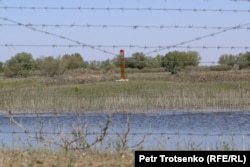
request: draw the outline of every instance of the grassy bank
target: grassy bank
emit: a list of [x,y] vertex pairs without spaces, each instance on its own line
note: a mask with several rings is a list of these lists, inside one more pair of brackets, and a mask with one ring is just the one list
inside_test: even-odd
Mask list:
[[[115,78],[107,80],[99,78],[105,77],[100,74],[86,82],[79,82],[79,77],[71,78],[70,82],[67,78],[52,79],[37,77],[39,78],[11,79],[0,79],[0,109],[23,112],[33,111],[93,111],[98,110],[127,111],[140,111],[170,109],[192,109],[205,110],[209,109],[213,110],[230,109],[246,109],[250,108],[250,83],[247,79],[250,75],[247,73],[238,74],[229,72],[225,73],[211,73],[195,74],[188,78],[193,78],[192,80],[186,79],[189,74],[182,74],[173,76],[163,73],[134,73],[130,74],[130,82],[115,82]],[[205,77],[206,81],[200,79]],[[219,76],[224,74],[224,78]]]
[[2,151],[0,154],[0,167],[10,166],[14,167],[27,166],[37,167],[40,166],[63,167],[76,167],[81,166],[96,167],[130,167],[134,166],[134,156],[133,152],[126,152],[118,153],[120,152],[113,153],[109,152],[95,153],[87,152],[89,153],[82,153],[77,151],[67,152],[57,152],[57,153],[49,151]]

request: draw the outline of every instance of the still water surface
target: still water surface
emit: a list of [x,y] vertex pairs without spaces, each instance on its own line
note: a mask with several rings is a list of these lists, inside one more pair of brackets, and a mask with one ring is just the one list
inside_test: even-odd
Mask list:
[[50,113],[35,115],[37,114],[17,114],[13,115],[14,119],[22,125],[23,129],[10,122],[9,116],[5,114],[0,114],[0,137],[1,147],[19,148],[22,147],[43,147],[58,148],[55,145],[42,142],[30,137],[23,133],[24,128],[32,136],[38,136],[42,133],[44,137],[57,143],[62,142],[62,138],[69,140],[73,140],[72,127],[81,129],[87,134],[86,139],[89,143],[95,140],[105,126],[108,119],[108,114],[111,121],[108,128],[108,134],[103,142],[95,146],[95,149],[118,149],[121,139],[124,139],[124,135],[128,132],[126,146],[129,148],[138,148],[139,146],[145,149],[184,150],[197,149],[208,149],[212,150],[225,149],[250,150],[250,112],[243,112],[239,111],[235,112],[205,112],[173,111],[155,111],[146,113],[106,112],[66,113],[56,114]]

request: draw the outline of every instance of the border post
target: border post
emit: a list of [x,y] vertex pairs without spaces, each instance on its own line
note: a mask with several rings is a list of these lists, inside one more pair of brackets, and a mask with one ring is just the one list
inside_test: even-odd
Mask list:
[[120,80],[121,79],[122,80],[126,80],[125,63],[124,52],[124,51],[122,48],[120,51],[120,68],[121,72],[120,70],[121,76]]

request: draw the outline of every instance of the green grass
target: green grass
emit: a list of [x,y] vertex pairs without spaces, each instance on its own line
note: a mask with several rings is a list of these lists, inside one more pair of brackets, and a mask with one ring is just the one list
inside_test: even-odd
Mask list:
[[[127,82],[103,81],[94,82],[88,82],[83,84],[75,83],[67,83],[56,80],[55,82],[44,78],[9,79],[0,80],[0,110],[9,110],[21,112],[48,111],[100,111],[104,110],[121,111],[139,111],[171,109],[182,110],[188,109],[197,110],[208,110],[235,109],[248,109],[250,106],[249,97],[250,99],[250,81],[240,80],[235,81],[199,82],[180,82],[177,75],[176,81],[168,81],[158,80],[159,73],[155,79],[143,79],[131,80]],[[143,74],[146,75],[153,77],[155,73]]]

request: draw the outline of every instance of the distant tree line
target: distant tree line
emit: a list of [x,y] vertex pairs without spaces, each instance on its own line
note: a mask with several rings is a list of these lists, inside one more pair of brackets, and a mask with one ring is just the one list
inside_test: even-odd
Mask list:
[[53,77],[51,76],[59,75],[63,74],[66,70],[68,70],[80,68],[84,68],[87,66],[87,62],[84,61],[82,57],[79,53],[71,54],[72,55],[67,54],[57,57],[50,56],[37,58],[35,61],[30,53],[22,52],[23,53],[18,53],[10,59],[6,61],[3,65],[2,70],[3,71],[5,76],[9,77],[24,76],[28,76],[32,71],[39,70],[42,75]]
[[217,62],[221,65],[226,65],[231,67],[238,66],[239,70],[240,69],[248,68],[250,65],[250,52],[245,52],[247,53],[241,53],[237,55],[227,54],[221,55],[219,59],[219,62]]
[[[56,57],[52,56],[46,56],[34,59],[30,53],[22,52],[23,53],[18,53],[5,62],[0,62],[0,72],[3,72],[6,77],[25,77],[30,75],[34,71],[39,71],[40,75],[51,77],[64,74],[68,70],[81,69],[81,68],[85,69],[86,68],[94,70],[106,70],[106,71],[117,68],[120,64],[119,55],[118,55],[112,59],[108,59],[103,61],[94,61],[88,62],[84,60],[82,56],[78,53],[70,54],[65,54],[65,55]],[[201,58],[198,52],[194,51],[183,52],[177,51],[172,51],[174,52],[169,52],[164,55],[158,55],[155,57],[147,56],[143,53],[139,52],[134,53],[131,57],[125,57],[125,64],[126,68],[144,69],[145,68],[163,68],[172,74],[175,74],[182,69],[188,66],[198,66]],[[250,65],[250,52],[247,52],[236,55],[225,54],[220,56],[218,63],[220,65],[212,68],[215,70],[221,70],[230,69],[235,66],[237,66],[241,69],[248,68]]]
[[[171,74],[175,74],[183,68],[187,66],[198,66],[200,59],[201,59],[199,54],[198,53],[198,52],[193,51],[185,52],[173,51],[175,52],[170,52],[165,55],[166,56],[158,55],[156,57],[146,56],[142,53],[137,52],[135,53],[130,57],[125,58],[125,66],[129,68],[135,68],[139,69],[148,68],[158,68],[163,67],[167,71],[173,73]],[[119,64],[118,59],[119,59],[117,56],[117,62],[114,64]]]

